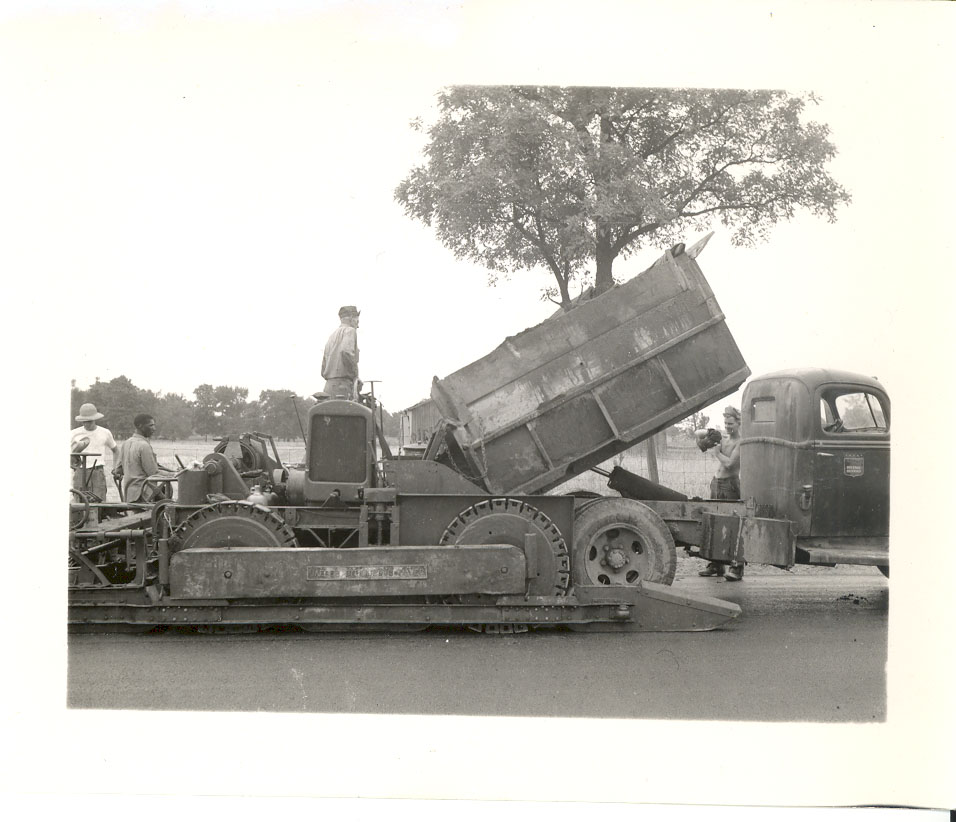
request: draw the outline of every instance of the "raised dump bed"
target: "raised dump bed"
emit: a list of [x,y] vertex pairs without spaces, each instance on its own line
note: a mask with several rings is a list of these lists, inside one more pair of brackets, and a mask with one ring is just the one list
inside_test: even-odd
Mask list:
[[441,380],[434,378],[431,396],[461,451],[471,474],[479,477],[489,492],[497,494],[537,494],[553,488],[736,390],[750,374],[715,298],[695,258],[703,243],[689,250],[677,245],[640,275],[504,341],[493,352]]

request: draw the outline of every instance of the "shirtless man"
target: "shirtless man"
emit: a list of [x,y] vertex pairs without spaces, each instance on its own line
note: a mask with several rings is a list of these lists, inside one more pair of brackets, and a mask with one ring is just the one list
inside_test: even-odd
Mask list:
[[[723,417],[726,434],[718,445],[709,451],[718,459],[718,468],[711,482],[711,498],[719,500],[740,500],[740,486],[739,482],[740,464],[740,411],[732,406],[728,406],[724,411]],[[698,574],[702,576],[722,576],[729,581],[738,581],[743,578],[744,568],[742,563],[726,566],[724,562],[712,561]]]

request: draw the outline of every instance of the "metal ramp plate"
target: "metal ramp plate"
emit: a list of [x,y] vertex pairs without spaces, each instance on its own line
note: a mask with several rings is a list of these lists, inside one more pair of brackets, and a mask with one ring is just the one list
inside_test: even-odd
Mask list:
[[[646,632],[701,631],[712,630],[733,620],[740,616],[741,610],[738,604],[711,597],[687,593],[671,587],[653,583],[643,582],[641,586],[630,589],[636,593],[630,619],[624,622],[579,624],[571,626],[573,630],[601,632]],[[619,598],[621,589],[613,586],[595,586],[595,592],[604,591],[603,597],[611,595],[616,591]],[[576,594],[582,603],[587,603],[591,594],[588,587],[575,588]]]

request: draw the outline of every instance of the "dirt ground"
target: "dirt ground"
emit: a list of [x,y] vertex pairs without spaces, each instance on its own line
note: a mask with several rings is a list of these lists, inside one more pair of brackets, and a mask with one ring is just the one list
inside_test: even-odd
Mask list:
[[[832,573],[836,569],[824,566],[814,566],[798,565],[788,570],[765,565],[747,565],[745,571],[745,580],[748,575],[753,576],[803,576]],[[677,563],[675,582],[685,579],[696,578],[706,564],[705,560],[690,556],[682,549],[678,548]],[[882,576],[880,571],[876,568],[871,566],[849,565],[840,565],[840,573],[847,574],[875,575]]]

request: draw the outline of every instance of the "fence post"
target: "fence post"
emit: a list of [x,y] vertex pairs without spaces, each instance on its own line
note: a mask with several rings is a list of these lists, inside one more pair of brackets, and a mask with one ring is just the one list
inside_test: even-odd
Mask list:
[[656,449],[655,436],[653,435],[646,439],[647,455],[647,459],[649,479],[656,484],[660,484]]

